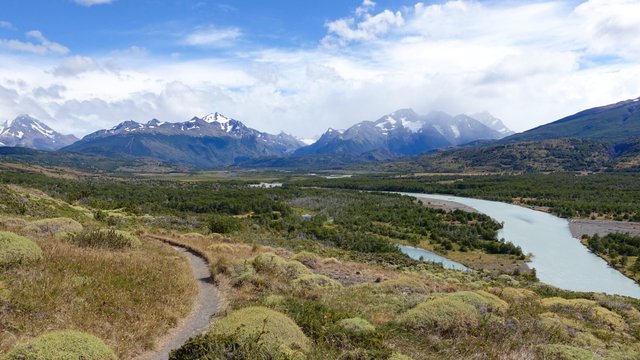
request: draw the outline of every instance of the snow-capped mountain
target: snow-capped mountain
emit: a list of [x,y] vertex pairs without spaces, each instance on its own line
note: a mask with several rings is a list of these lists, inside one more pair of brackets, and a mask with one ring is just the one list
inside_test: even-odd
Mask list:
[[499,119],[495,117],[487,111],[483,111],[485,112],[476,113],[469,116],[479,121],[488,127],[498,132],[504,137],[515,134],[515,132],[511,130]]
[[439,148],[463,144],[482,139],[498,139],[503,137],[502,133],[492,129],[478,120],[466,115],[458,115],[453,117],[443,112],[432,112],[425,116],[421,116],[410,109],[402,109],[382,117],[376,121],[363,121],[343,131],[330,129],[315,143],[297,150],[294,155],[327,154],[334,154],[357,155],[373,151],[379,154],[385,153],[391,156],[413,155]]
[[78,140],[74,135],[65,135],[58,133],[42,122],[27,115],[21,115],[12,120],[5,121],[0,128],[0,146],[24,147],[42,150],[56,150],[65,146],[69,145]]
[[131,120],[125,121],[109,129],[101,130],[88,135],[81,140],[63,150],[105,155],[113,154],[153,158],[166,161],[183,163],[200,167],[211,167],[229,165],[250,158],[277,156],[286,156],[304,144],[292,136],[284,133],[273,135],[247,127],[241,122],[218,113],[213,113],[202,117],[194,117],[187,121],[172,123],[153,119],[145,123],[141,123]]

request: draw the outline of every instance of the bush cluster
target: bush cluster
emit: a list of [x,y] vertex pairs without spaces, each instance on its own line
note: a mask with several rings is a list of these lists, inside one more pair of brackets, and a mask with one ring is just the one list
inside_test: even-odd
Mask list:
[[114,249],[134,248],[141,244],[140,240],[134,235],[128,232],[110,229],[101,229],[97,230],[86,231],[78,234],[73,234],[70,236],[70,240],[80,246],[85,247],[96,247]]
[[11,232],[0,231],[0,268],[41,260],[43,256],[41,248],[34,242],[26,238]]
[[92,335],[74,331],[62,331],[60,332],[54,332],[42,335],[34,339],[17,345],[7,354],[1,360],[50,360],[54,359],[59,360],[115,360],[117,355],[100,339]]

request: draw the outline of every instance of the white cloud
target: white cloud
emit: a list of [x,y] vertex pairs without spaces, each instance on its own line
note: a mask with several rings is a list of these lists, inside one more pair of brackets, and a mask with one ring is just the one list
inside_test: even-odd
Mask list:
[[46,54],[50,53],[57,54],[65,54],[69,52],[68,48],[58,43],[48,40],[40,31],[35,30],[25,33],[26,37],[35,41],[36,42],[28,42],[12,39],[0,39],[0,47],[3,47],[14,50],[39,54]]
[[59,85],[52,85],[46,88],[40,87],[33,89],[32,93],[35,98],[40,98],[62,99],[61,93],[66,90],[66,87]]
[[613,54],[635,60],[640,60],[640,1],[624,0],[590,0],[576,7],[575,13],[580,19],[583,25],[583,35],[589,51],[595,54]]
[[232,42],[242,36],[241,30],[237,28],[222,28],[208,27],[206,28],[199,29],[185,36],[182,41],[185,45],[205,47],[216,47],[227,46]]
[[69,76],[76,76],[83,73],[100,69],[98,63],[93,59],[88,57],[78,56],[74,56],[64,59],[60,65],[56,66],[53,70],[53,75],[62,77]]
[[114,2],[116,0],[74,0],[75,2],[76,3],[80,5],[90,7],[90,6],[99,5],[110,4]]
[[15,28],[14,27],[12,23],[7,21],[0,21],[0,29],[7,29],[11,30]]
[[404,22],[403,14],[399,11],[394,12],[386,9],[374,16],[369,13],[375,8],[375,2],[368,0],[364,0],[362,4],[355,11],[355,16],[340,19],[325,23],[329,33],[323,40],[324,44],[331,45],[337,43],[343,45],[350,42],[357,41],[367,41],[374,40],[379,36],[388,33],[391,29],[402,26]]

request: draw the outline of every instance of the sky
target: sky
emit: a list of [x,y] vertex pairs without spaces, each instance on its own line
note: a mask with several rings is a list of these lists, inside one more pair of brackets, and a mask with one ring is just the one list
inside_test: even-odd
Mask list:
[[288,0],[253,1],[155,0],[2,0],[0,7],[0,123],[26,113],[44,121],[56,130],[81,136],[129,119],[144,122],[153,118],[174,123],[217,111],[259,130],[274,133],[284,131],[303,138],[318,136],[329,128],[343,129],[363,120],[375,120],[398,109],[412,108],[417,112],[443,111],[454,114],[489,111],[513,130],[522,131],[592,107],[640,97],[640,0],[537,1],[499,0],[484,1],[334,0],[312,1]]

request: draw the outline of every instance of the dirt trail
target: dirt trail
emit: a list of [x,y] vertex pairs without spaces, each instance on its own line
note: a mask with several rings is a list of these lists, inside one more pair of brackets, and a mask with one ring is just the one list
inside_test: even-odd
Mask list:
[[213,283],[213,279],[206,261],[198,254],[163,238],[152,236],[153,239],[170,243],[174,249],[183,253],[188,259],[194,275],[198,282],[198,294],[192,310],[188,316],[181,321],[179,325],[159,341],[158,349],[152,352],[145,353],[137,358],[139,360],[167,360],[171,350],[181,347],[189,338],[205,331],[208,327],[212,316],[217,312],[219,300],[217,291]]

